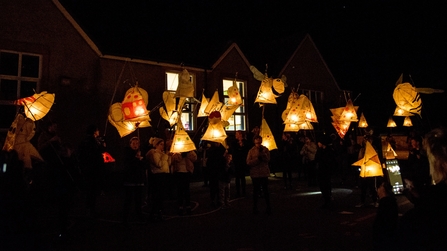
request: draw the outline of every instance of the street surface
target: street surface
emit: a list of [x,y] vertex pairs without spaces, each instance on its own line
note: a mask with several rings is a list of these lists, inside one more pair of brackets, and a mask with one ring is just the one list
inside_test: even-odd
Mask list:
[[[123,201],[123,192],[121,187],[113,186],[106,190],[98,199],[99,219],[89,218],[82,195],[78,195],[75,199],[69,215],[70,224],[67,239],[61,242],[57,236],[57,212],[50,202],[37,205],[34,211],[35,219],[34,229],[5,236],[13,250],[176,250],[193,250],[197,251],[220,250],[224,251],[299,250],[307,251],[314,250],[372,250],[372,225],[377,209],[373,206],[359,208],[355,207],[360,201],[360,190],[353,185],[341,185],[337,180],[333,182],[333,201],[330,209],[320,209],[322,202],[318,187],[308,187],[306,181],[299,181],[295,178],[295,185],[292,190],[284,190],[282,177],[269,177],[272,208],[272,215],[266,215],[264,200],[260,197],[258,206],[260,211],[258,215],[252,214],[251,181],[247,176],[247,193],[245,197],[231,199],[231,207],[227,209],[216,209],[210,205],[209,189],[202,186],[202,182],[191,183],[192,215],[178,216],[174,199],[167,200],[164,205],[164,220],[160,222],[138,222],[132,214],[128,225],[122,224],[120,214]],[[402,195],[396,196],[402,213],[412,206]],[[231,195],[235,195],[235,183],[231,183]],[[145,205],[143,212],[148,216],[149,206]]]

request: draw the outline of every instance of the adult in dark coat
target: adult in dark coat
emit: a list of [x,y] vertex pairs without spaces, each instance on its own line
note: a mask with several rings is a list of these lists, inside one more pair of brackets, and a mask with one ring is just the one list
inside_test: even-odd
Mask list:
[[317,141],[318,147],[317,152],[315,156],[315,160],[317,164],[317,176],[318,182],[323,199],[323,203],[322,208],[329,208],[332,197],[332,192],[331,177],[332,173],[335,163],[335,158],[334,151],[331,145],[331,138],[323,136]]
[[226,161],[225,156],[226,148],[221,144],[217,142],[211,142],[211,147],[207,151],[208,160],[207,161],[207,166],[209,169],[209,184],[211,204],[213,206],[219,206],[219,179],[218,181],[219,174],[219,170],[225,169]]
[[146,169],[145,165],[144,158],[141,153],[140,146],[140,141],[138,137],[132,137],[129,143],[129,146],[124,149],[124,177],[125,197],[123,211],[123,222],[126,223],[130,212],[130,207],[133,199],[134,203],[135,211],[138,220],[143,221],[142,206],[142,197],[144,186],[146,179]]
[[234,178],[235,176],[236,193],[236,197],[245,196],[246,192],[246,181],[245,177],[249,169],[246,162],[247,155],[250,148],[250,144],[246,139],[243,131],[237,131],[235,135],[236,139],[230,146],[230,152],[232,155],[233,162],[235,169]]
[[96,201],[100,186],[102,182],[102,175],[104,168],[104,162],[102,154],[104,152],[105,144],[99,140],[99,129],[95,125],[91,125],[87,127],[86,136],[79,146],[78,149],[78,157],[81,171],[83,175],[86,195],[86,203],[92,217],[96,218],[98,214],[96,210]]

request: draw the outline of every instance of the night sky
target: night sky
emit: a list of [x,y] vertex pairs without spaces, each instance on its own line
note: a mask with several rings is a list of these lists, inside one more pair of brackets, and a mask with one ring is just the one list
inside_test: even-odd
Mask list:
[[[429,87],[447,90],[447,20],[445,5],[438,1],[391,0],[347,1],[329,0],[279,1],[260,0],[194,1],[169,0],[157,1],[131,0],[125,1],[89,0],[59,0],[99,47],[103,53],[194,66],[211,66],[232,42],[236,42],[251,63],[263,72],[268,63],[268,74],[275,78],[306,33],[310,34],[340,87],[352,91],[360,110],[378,124],[384,124],[394,111],[395,105],[391,95],[398,77],[403,73],[405,82],[409,82],[418,87]],[[424,104],[422,119],[425,129],[442,124],[447,125],[447,108],[439,109],[447,106],[447,95],[443,94],[421,95]],[[436,115],[440,110],[444,114]]]

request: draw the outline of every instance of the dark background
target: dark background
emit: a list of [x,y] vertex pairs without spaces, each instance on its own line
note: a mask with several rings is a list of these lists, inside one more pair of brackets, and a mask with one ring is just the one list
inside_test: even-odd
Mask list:
[[[201,67],[210,67],[232,42],[236,42],[251,63],[261,71],[267,70],[270,76],[276,76],[297,47],[306,33],[310,34],[340,88],[352,91],[355,105],[360,106],[359,111],[364,113],[370,125],[383,128],[395,109],[392,93],[398,78],[402,73],[405,81],[417,87],[446,88],[447,46],[447,18],[445,14],[445,4],[433,1],[396,1],[390,0],[354,1],[271,1],[267,0],[187,1],[173,0],[153,1],[59,0],[99,47],[103,53]],[[446,94],[422,94],[423,105],[422,118],[413,118],[414,126],[426,130],[447,123]],[[401,128],[403,118],[397,117],[396,121]]]

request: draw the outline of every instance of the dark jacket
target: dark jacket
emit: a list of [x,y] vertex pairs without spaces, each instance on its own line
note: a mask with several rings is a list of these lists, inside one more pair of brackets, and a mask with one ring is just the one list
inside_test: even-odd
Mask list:
[[103,170],[104,166],[104,162],[102,154],[104,150],[103,146],[97,141],[93,135],[88,135],[81,143],[79,146],[77,154],[78,154],[78,158],[81,170],[84,176],[91,177],[98,177]]
[[138,150],[134,150],[130,147],[126,147],[124,151],[124,185],[133,186],[139,186],[144,185],[146,178],[146,168],[145,163],[142,157],[140,158],[136,157]]

